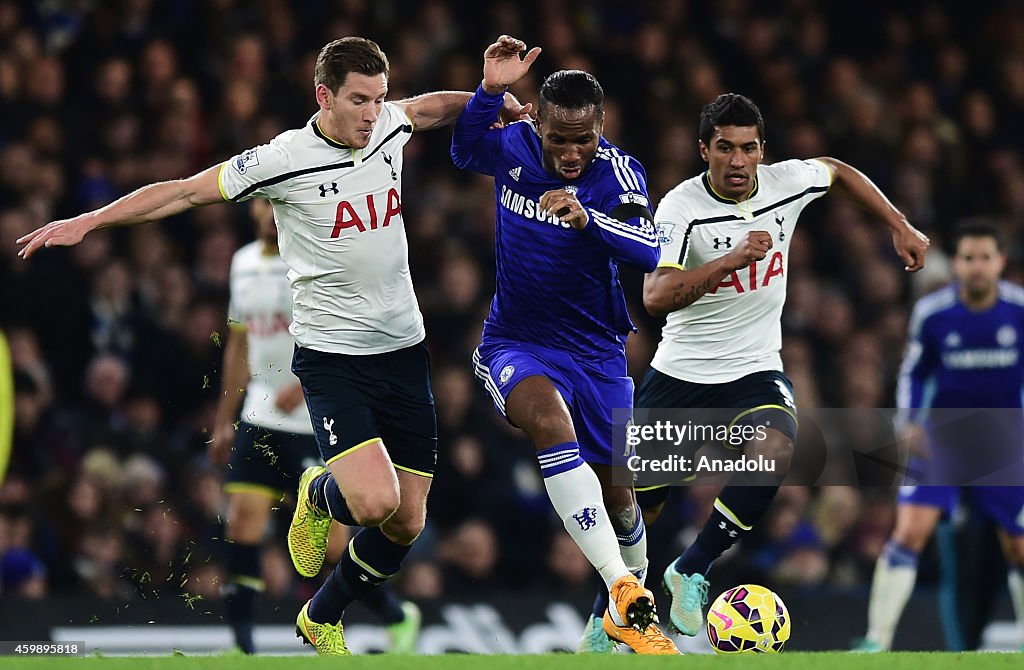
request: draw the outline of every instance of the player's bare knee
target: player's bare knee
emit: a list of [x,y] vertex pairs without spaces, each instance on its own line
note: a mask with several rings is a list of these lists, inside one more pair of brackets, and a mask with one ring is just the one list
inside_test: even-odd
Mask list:
[[350,510],[358,525],[365,527],[375,527],[380,526],[393,516],[398,508],[400,500],[397,492],[386,492],[370,492],[366,494],[349,496],[347,501]]
[[575,440],[570,420],[565,417],[563,412],[552,410],[538,410],[530,414],[529,428],[523,427],[538,449],[548,448],[555,445]]
[[1007,562],[1010,566],[1019,568],[1024,567],[1024,538],[1019,537],[1015,537],[1006,544],[1006,558]]
[[244,521],[238,522],[231,520],[226,524],[225,531],[225,539],[232,543],[243,544],[261,544],[265,531],[262,523],[255,523],[249,519],[245,519]]
[[397,518],[397,514],[383,524],[381,528],[386,537],[397,544],[404,545],[411,545],[418,537],[423,530],[425,525],[425,520],[422,515],[412,518]]
[[930,535],[922,530],[914,527],[897,525],[893,532],[891,539],[893,542],[916,553],[920,553],[924,548]]
[[751,441],[749,451],[753,457],[762,456],[766,460],[775,461],[775,473],[787,472],[794,452],[793,442],[783,435],[772,431],[765,440]]

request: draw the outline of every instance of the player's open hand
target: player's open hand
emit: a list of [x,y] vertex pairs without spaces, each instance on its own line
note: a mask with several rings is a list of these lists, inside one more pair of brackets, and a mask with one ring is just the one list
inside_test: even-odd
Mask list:
[[525,43],[507,35],[501,35],[497,41],[489,46],[484,52],[483,87],[489,92],[498,92],[518,80],[527,73],[531,65],[537,58],[541,52],[541,47],[533,47],[521,60],[519,54],[526,49]]
[[279,390],[275,397],[275,406],[283,412],[289,414],[305,401],[301,385],[296,383]]
[[533,108],[533,103],[521,104],[515,96],[509,92],[505,92],[503,105],[499,112],[499,120],[497,124],[499,128],[514,122],[529,119]]
[[736,247],[723,257],[729,270],[734,271],[742,269],[754,262],[763,260],[773,245],[771,234],[767,231],[758,230],[747,232]]
[[236,430],[234,424],[230,422],[220,422],[214,432],[213,439],[207,444],[207,454],[209,459],[212,464],[218,467],[222,467],[226,465],[230,459],[231,452],[236,438]]
[[27,234],[16,240],[17,244],[24,245],[18,254],[23,258],[27,259],[42,247],[63,246],[71,246],[81,242],[85,234],[92,229],[88,222],[89,214],[85,214],[69,219],[54,221]]
[[905,264],[905,270],[909,272],[916,272],[924,267],[926,254],[930,243],[929,238],[907,222],[905,225],[893,231],[893,245],[898,255]]
[[574,229],[581,230],[585,228],[589,221],[589,216],[575,194],[564,189],[554,189],[543,194],[540,199],[540,204],[542,212],[547,215],[553,214],[558,217],[560,221],[567,223]]

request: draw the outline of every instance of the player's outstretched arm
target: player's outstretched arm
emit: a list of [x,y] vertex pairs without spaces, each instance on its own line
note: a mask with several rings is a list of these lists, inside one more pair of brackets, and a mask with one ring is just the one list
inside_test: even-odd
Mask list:
[[827,165],[832,173],[833,182],[832,189],[874,214],[886,224],[892,232],[894,249],[905,264],[905,271],[915,272],[923,268],[929,241],[927,237],[911,225],[907,219],[870,179],[857,169],[839,160],[827,156],[815,159]]
[[[396,103],[411,120],[415,131],[434,129],[450,125],[457,120],[471,98],[472,93],[457,91],[445,91],[424,94]],[[532,103],[522,105],[511,93],[505,93],[499,113],[502,122],[507,123],[527,118],[532,110]]]
[[771,236],[767,231],[749,231],[738,246],[729,253],[692,269],[685,269],[679,265],[664,264],[652,272],[645,275],[643,291],[644,306],[652,316],[662,316],[689,306],[716,287],[730,274],[766,257],[773,244]]
[[456,91],[442,91],[419,95],[396,103],[406,114],[412,122],[414,130],[429,130],[445,126],[454,123],[472,95],[468,92]]
[[16,243],[24,246],[19,252],[20,257],[27,259],[42,247],[61,246],[71,246],[80,242],[86,234],[98,228],[145,223],[171,216],[191,208],[223,201],[218,182],[218,175],[221,165],[216,165],[186,179],[155,183],[141,188],[99,209],[68,219],[55,221],[37,229],[18,239]]

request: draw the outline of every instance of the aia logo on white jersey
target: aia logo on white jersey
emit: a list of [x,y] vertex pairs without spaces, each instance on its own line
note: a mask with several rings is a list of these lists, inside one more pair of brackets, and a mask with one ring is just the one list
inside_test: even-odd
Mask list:
[[785,272],[783,256],[781,252],[776,251],[769,259],[751,262],[746,268],[731,272],[715,289],[708,291],[708,295],[715,295],[721,289],[730,288],[737,293],[743,293],[768,287],[774,277],[784,277]]
[[508,171],[509,176],[515,181],[518,182],[520,178],[521,171],[522,169],[520,165]]

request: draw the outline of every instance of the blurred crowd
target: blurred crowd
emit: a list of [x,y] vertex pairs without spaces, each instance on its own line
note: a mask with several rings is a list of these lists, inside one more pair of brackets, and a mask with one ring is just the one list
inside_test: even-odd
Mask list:
[[[378,41],[391,58],[391,99],[437,89],[473,90],[480,80],[483,48],[504,32],[545,48],[531,74],[512,89],[521,101],[534,101],[542,76],[559,68],[582,68],[595,74],[607,93],[605,135],[645,164],[654,203],[677,183],[702,171],[695,138],[699,109],[722,91],[744,92],[759,104],[767,121],[767,161],[831,154],[863,170],[933,242],[926,270],[910,278],[904,273],[883,227],[840,197],[827,197],[807,209],[792,244],[783,355],[801,407],[890,407],[912,300],[950,279],[944,241],[959,219],[982,216],[996,219],[1012,235],[1010,279],[1022,279],[1020,236],[1024,196],[1024,3],[885,2],[640,0],[636,2],[412,0],[165,0],[0,0],[0,323],[9,338],[15,371],[16,433],[10,471],[0,490],[0,589],[9,594],[83,593],[122,598],[156,593],[177,598],[216,597],[221,568],[222,474],[204,456],[217,396],[231,254],[254,235],[247,206],[215,205],[144,227],[96,232],[75,248],[45,250],[27,263],[16,257],[15,238],[49,221],[96,208],[149,182],[186,176],[303,123],[316,111],[311,71],[318,48],[337,36],[362,35]],[[410,557],[399,588],[423,600],[511,586],[568,594],[593,590],[593,571],[552,515],[529,442],[501,420],[472,376],[470,360],[493,287],[493,184],[454,169],[448,155],[450,130],[417,133],[407,147],[403,198],[414,279],[427,327],[439,421],[439,466],[431,494],[428,529]],[[893,522],[893,491],[851,487],[786,488],[755,535],[731,553],[732,568],[782,585],[863,588]],[[694,486],[680,491],[650,535],[652,563],[658,570],[692,538],[716,491]],[[628,268],[623,275],[639,332],[629,341],[630,373],[641,377],[658,341],[660,324],[642,311],[640,273]],[[311,588],[294,577],[281,540],[288,516],[282,512],[264,553],[269,592],[280,596]]]

